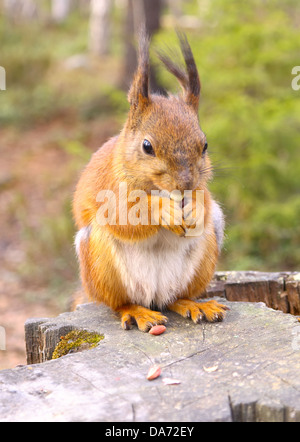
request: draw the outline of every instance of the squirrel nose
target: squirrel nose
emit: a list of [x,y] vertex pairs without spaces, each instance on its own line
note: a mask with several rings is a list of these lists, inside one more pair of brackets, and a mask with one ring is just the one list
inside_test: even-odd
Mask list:
[[178,188],[180,191],[189,190],[193,190],[193,179],[190,171],[188,170],[184,170],[178,174],[178,181],[177,179]]

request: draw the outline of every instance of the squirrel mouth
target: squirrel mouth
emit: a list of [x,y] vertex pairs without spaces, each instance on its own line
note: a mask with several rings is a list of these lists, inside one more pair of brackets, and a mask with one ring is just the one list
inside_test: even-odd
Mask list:
[[182,209],[183,209],[187,202],[187,199],[184,197],[181,201],[181,205]]
[[189,200],[185,195],[184,197],[184,193],[178,190],[172,192],[165,190],[160,190],[162,196],[169,198],[179,203],[180,204],[182,209],[185,207]]
[[180,203],[183,209],[187,202],[187,199],[181,192],[177,191],[177,193],[170,194],[170,198],[179,203]]

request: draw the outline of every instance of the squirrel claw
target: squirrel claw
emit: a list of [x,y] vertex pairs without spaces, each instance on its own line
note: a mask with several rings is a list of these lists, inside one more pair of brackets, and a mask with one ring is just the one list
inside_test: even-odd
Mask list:
[[123,329],[127,330],[131,329],[133,324],[136,324],[140,330],[144,332],[148,332],[153,326],[158,325],[165,324],[168,320],[166,316],[162,315],[162,313],[148,309],[144,307],[137,305],[129,305],[121,307],[117,310],[121,315],[121,324]]
[[194,323],[200,323],[204,319],[208,322],[219,322],[223,320],[225,316],[225,311],[230,309],[228,307],[213,300],[212,301],[204,302],[200,303],[192,300],[186,299],[179,299],[172,304],[168,306],[169,309],[185,317],[191,318]]
[[125,314],[122,316],[121,323],[122,327],[124,330],[128,330],[132,329],[133,323],[132,318],[129,314]]

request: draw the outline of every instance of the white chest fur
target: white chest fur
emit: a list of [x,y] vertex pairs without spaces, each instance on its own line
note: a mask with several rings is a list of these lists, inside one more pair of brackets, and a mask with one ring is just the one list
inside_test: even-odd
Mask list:
[[161,229],[159,233],[147,240],[134,244],[130,244],[115,242],[113,247],[118,269],[123,283],[132,302],[146,307],[150,307],[152,303],[156,305],[160,308],[175,300],[178,295],[184,290],[192,279],[204,253],[204,242],[207,240],[205,231],[202,236],[197,238],[181,238],[166,230]]

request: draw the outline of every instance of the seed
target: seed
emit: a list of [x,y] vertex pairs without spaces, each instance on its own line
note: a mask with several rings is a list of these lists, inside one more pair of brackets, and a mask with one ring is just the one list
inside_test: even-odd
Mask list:
[[216,366],[207,367],[203,366],[204,371],[208,373],[214,372],[214,371],[218,370],[218,365],[214,365]]
[[161,369],[159,365],[155,365],[151,367],[150,368],[148,372],[147,379],[150,380],[156,379],[156,378],[160,376],[161,372]]
[[155,325],[157,326],[153,326],[149,331],[150,334],[155,335],[159,335],[165,332],[166,328],[164,325]]
[[163,378],[162,382],[166,385],[173,385],[180,384],[181,382],[181,381],[177,379],[167,378]]

